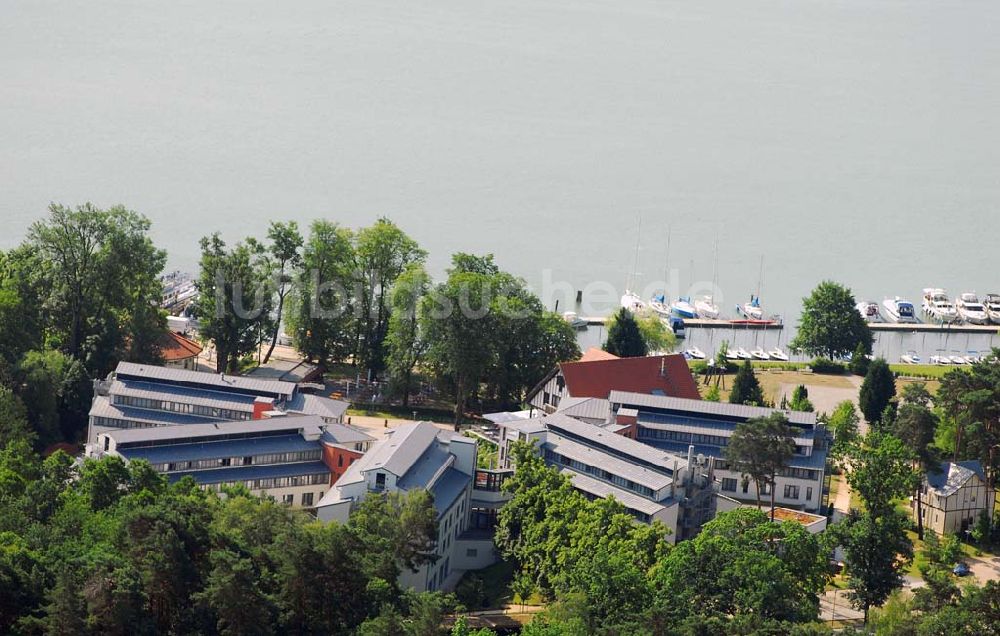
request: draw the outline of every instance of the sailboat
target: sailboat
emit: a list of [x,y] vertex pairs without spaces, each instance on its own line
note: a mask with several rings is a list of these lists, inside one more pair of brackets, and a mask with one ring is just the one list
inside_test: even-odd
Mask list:
[[718,288],[718,236],[716,237],[714,248],[713,287],[713,294],[706,295],[696,298],[693,304],[696,312],[699,317],[713,320],[718,319],[720,314],[718,305],[714,302],[714,290]]
[[637,313],[646,309],[647,305],[631,288],[637,273],[641,234],[641,217],[638,218],[638,229],[633,268],[623,296],[621,298],[621,306],[633,313]]
[[[669,319],[672,315],[672,307],[667,298],[666,289],[664,292],[653,296],[649,303],[650,308],[662,318]],[[669,257],[671,233],[668,226],[668,233],[666,247],[667,255],[664,262],[664,286],[669,279]]]
[[745,303],[741,306],[737,306],[737,312],[742,314],[748,319],[754,321],[761,321],[765,318],[760,303],[760,290],[762,286],[764,258],[762,254],[760,262],[760,269],[758,281],[757,291],[756,295],[751,295],[749,302]]

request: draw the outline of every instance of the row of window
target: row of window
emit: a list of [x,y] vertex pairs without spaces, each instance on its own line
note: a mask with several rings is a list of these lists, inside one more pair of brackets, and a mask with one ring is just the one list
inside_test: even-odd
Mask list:
[[475,481],[474,488],[478,490],[494,492],[499,492],[504,481],[511,476],[512,471],[500,472],[490,472],[481,470],[477,470],[475,474]]
[[93,416],[91,419],[93,425],[103,427],[123,429],[144,428],[150,428],[161,424],[146,422],[141,422],[133,420],[114,418],[99,416]]
[[199,415],[228,420],[250,420],[253,414],[247,411],[176,402],[123,395],[113,395],[112,400],[115,405],[186,414]]
[[653,497],[653,490],[648,487],[634,482],[618,475],[613,474],[602,468],[586,464],[578,460],[573,460],[546,448],[545,457],[548,462],[570,467],[579,472],[589,474],[605,481],[607,481],[626,489],[646,497]]
[[[797,485],[784,485],[784,499],[797,500],[800,498],[800,487]],[[737,492],[737,478],[722,478],[721,490],[724,492]],[[813,487],[806,487],[806,501],[812,500],[813,494]],[[763,484],[761,495],[770,495],[770,484]],[[742,494],[748,494],[750,482],[747,480],[743,482],[742,489]]]
[[303,462],[320,460],[322,453],[321,449],[281,453],[275,453],[238,457],[230,457],[174,462],[167,462],[152,464],[153,469],[159,472],[170,472],[207,469],[238,466],[267,465]]
[[[728,445],[729,436],[694,433],[641,427],[640,437],[644,439],[679,442],[690,444],[723,447]],[[808,456],[811,449],[805,446],[796,445],[795,454],[799,456]]]
[[310,475],[300,475],[284,477],[249,480],[236,480],[228,482],[205,484],[203,489],[218,491],[224,486],[230,486],[242,484],[250,490],[265,490],[279,488],[313,485],[328,485],[330,478],[329,473],[318,473]]

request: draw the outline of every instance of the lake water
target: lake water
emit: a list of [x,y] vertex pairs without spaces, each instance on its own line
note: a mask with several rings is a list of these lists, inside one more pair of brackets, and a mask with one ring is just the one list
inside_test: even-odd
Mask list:
[[701,2],[670,0],[432,0],[417,2],[303,0],[293,3],[224,0],[199,2],[4,0],[0,13],[0,248],[15,245],[50,202],[125,204],[153,218],[155,240],[169,251],[171,267],[195,268],[198,237],[219,229],[230,240],[263,233],[270,219],[330,218],[356,228],[388,214],[430,251],[430,269],[440,275],[453,251],[493,252],[502,266],[526,279],[550,306],[585,288],[586,313],[606,313],[636,269],[636,286],[651,294],[669,265],[675,294],[714,277],[713,243],[719,238],[718,281],[724,310],[746,300],[759,283],[759,259],[764,254],[763,305],[794,320],[802,297],[824,277],[848,284],[860,298],[917,297],[922,286],[1000,292],[997,251],[1000,215],[1000,4],[994,0],[712,0]]

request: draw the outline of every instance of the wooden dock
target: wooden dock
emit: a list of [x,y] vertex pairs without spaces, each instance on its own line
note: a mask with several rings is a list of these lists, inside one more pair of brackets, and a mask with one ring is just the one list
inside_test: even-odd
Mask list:
[[[735,321],[719,319],[691,319],[685,318],[683,320],[685,328],[731,329],[746,330],[779,330],[784,328],[783,323],[776,321],[755,321],[735,320]],[[581,320],[585,321],[588,326],[601,326],[605,325],[608,319],[607,317],[582,317]]]
[[951,324],[925,323],[869,323],[869,327],[874,331],[916,332],[945,334],[949,333],[964,334],[983,334],[992,335],[1000,333],[1000,327],[993,325]]

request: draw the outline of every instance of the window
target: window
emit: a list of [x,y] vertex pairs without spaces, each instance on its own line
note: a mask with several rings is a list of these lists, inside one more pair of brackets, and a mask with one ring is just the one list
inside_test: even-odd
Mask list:
[[378,472],[376,475],[376,489],[383,490],[385,487],[386,477],[385,473]]
[[722,483],[721,490],[729,492],[736,492],[736,478],[723,478]]
[[292,505],[294,500],[294,495],[292,494],[287,494],[282,496],[282,503],[286,505]]
[[466,550],[466,554],[467,558],[473,558],[477,557],[478,553],[478,549],[471,548]]
[[338,454],[338,467],[342,467],[343,465],[343,455]]
[[787,499],[799,499],[799,486],[795,485],[786,485],[784,489],[784,497]]
[[763,483],[761,491],[761,495],[769,495],[771,492],[771,485],[767,483]]
[[811,487],[807,487],[806,490],[806,499],[807,501],[811,501],[813,497],[813,488]]
[[742,483],[742,491],[743,495],[748,493],[749,485],[749,480],[744,479]]
[[246,466],[252,465],[253,461],[253,457],[251,456],[247,456],[243,458],[243,465]]
[[313,505],[313,493],[304,493],[302,496],[302,506],[309,507]]

